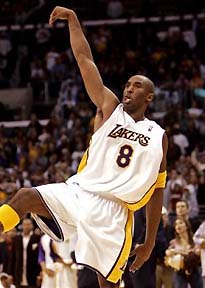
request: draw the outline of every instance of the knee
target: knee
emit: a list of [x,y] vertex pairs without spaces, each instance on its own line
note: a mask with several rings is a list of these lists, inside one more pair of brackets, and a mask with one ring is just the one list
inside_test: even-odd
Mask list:
[[20,189],[19,189],[14,198],[16,197],[20,200],[26,201],[27,200],[31,200],[32,198],[33,193],[34,195],[34,189],[32,188],[22,188]]
[[17,191],[17,192],[14,196],[9,202],[8,204],[17,212],[20,217],[22,217],[25,213],[29,212],[30,207],[32,204],[32,199],[34,198],[35,190],[36,189],[30,188],[21,188],[21,189]]

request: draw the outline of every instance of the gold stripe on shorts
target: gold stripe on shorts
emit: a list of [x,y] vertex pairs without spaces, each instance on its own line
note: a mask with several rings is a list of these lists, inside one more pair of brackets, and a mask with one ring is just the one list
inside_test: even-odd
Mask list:
[[125,228],[125,239],[123,245],[123,246],[116,262],[106,279],[111,282],[116,283],[121,279],[123,273],[127,263],[130,252],[132,241],[132,234],[133,216],[133,212],[129,210],[128,211],[128,216]]

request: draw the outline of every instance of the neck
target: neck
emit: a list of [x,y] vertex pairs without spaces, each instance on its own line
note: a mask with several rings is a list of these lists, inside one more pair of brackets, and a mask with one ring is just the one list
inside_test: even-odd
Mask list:
[[136,122],[141,121],[145,119],[145,115],[144,114],[142,115],[138,115],[134,114],[133,116],[132,114],[130,115],[135,121]]
[[181,241],[186,241],[188,244],[188,236],[186,231],[185,231],[181,233],[180,236]]
[[124,111],[130,115],[135,121],[135,122],[140,121],[145,119],[144,111],[130,111],[124,108]]
[[179,216],[176,217],[183,220],[187,220],[185,221],[189,220],[189,218],[187,214]]
[[29,236],[31,232],[25,232],[27,233],[23,232],[23,236],[25,237]]

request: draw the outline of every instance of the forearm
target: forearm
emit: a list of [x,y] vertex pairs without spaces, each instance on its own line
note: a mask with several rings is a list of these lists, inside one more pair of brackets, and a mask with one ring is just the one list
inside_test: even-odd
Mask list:
[[44,271],[45,271],[46,267],[46,265],[44,261],[42,261],[41,263],[40,261],[41,270]]
[[156,236],[161,217],[161,213],[163,198],[163,190],[161,189],[156,189],[150,200],[146,206],[146,229],[145,244],[152,248],[154,247],[155,243]]
[[204,241],[205,243],[205,238],[204,238],[194,235],[193,240],[196,245],[201,245]]
[[74,11],[70,10],[69,9],[68,18],[68,24],[70,36],[70,39],[72,50],[77,61],[78,62],[85,59],[93,60],[92,54],[91,51],[89,44],[84,35],[82,28],[76,15]]

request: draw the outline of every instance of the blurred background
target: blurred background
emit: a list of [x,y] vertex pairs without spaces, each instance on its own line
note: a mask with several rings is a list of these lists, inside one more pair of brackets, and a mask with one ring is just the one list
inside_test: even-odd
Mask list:
[[[105,84],[121,98],[125,82],[132,74],[142,74],[151,78],[156,85],[155,100],[147,112],[147,117],[155,120],[165,129],[169,138],[168,161],[168,180],[164,196],[164,206],[169,219],[176,217],[176,202],[183,200],[189,204],[188,217],[200,225],[205,218],[205,1],[201,0],[137,0],[96,0],[62,1],[32,0],[11,1],[0,0],[0,173],[0,204],[5,203],[19,188],[64,181],[76,172],[80,160],[89,142],[93,129],[93,121],[95,114],[95,108],[88,98],[77,66],[70,47],[67,24],[59,21],[52,28],[48,24],[49,16],[53,8],[58,5],[74,9],[79,17],[93,53],[95,62],[99,69]],[[21,224],[11,235],[1,237],[8,253],[0,256],[1,268],[15,279],[14,272],[3,262],[12,254],[12,239],[23,232]],[[124,284],[126,288],[145,287],[132,284]],[[80,283],[78,287],[92,287]],[[37,230],[36,234],[42,234]]]

